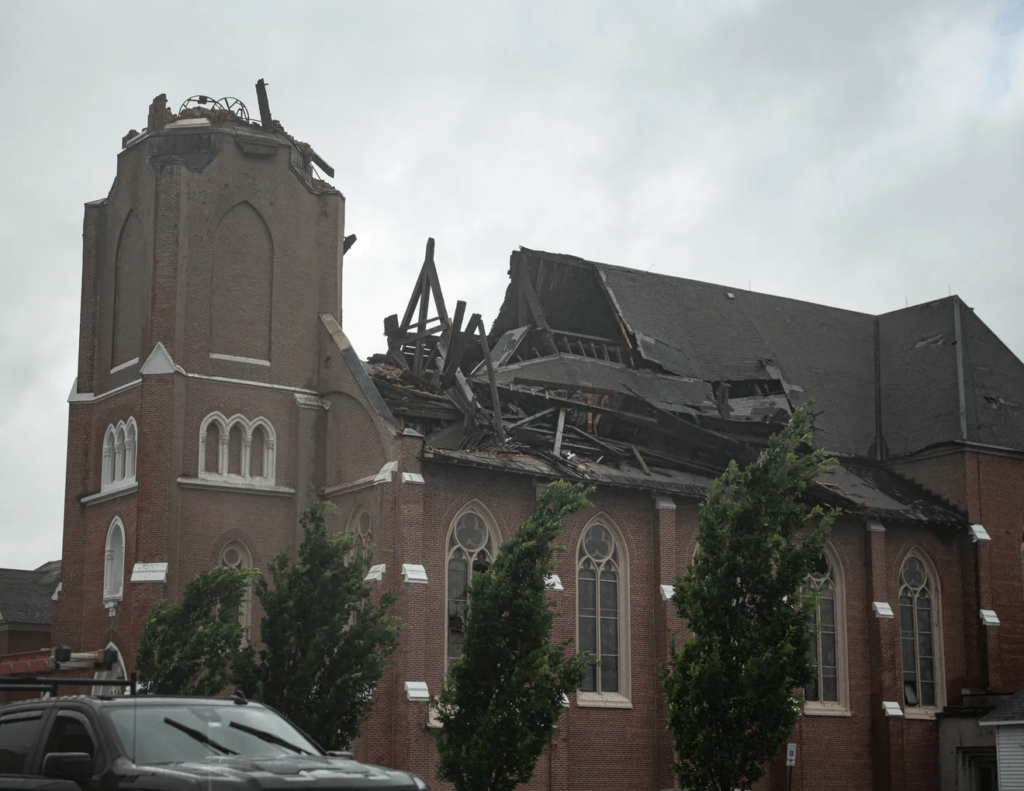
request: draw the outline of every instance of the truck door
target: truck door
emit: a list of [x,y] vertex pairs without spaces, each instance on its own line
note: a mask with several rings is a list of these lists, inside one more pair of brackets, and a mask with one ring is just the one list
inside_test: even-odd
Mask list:
[[38,759],[39,766],[43,767],[47,755],[55,753],[85,753],[92,759],[92,765],[89,771],[73,778],[62,778],[40,777],[33,778],[21,787],[27,789],[44,788],[48,791],[89,791],[96,787],[95,776],[103,769],[99,765],[101,758],[95,733],[85,716],[80,712],[67,709],[59,709],[51,721],[44,743],[44,747]]
[[25,787],[26,774],[34,768],[33,761],[41,740],[45,709],[41,708],[13,712],[0,717],[0,789],[20,789]]

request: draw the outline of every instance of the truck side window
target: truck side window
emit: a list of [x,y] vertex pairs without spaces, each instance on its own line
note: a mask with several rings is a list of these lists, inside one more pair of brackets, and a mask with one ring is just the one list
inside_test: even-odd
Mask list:
[[91,736],[80,716],[60,711],[51,734],[45,754],[74,752],[79,753],[86,753],[95,758],[95,747]]
[[10,714],[0,719],[0,773],[15,774],[23,774],[29,752],[40,741],[43,710],[33,710]]

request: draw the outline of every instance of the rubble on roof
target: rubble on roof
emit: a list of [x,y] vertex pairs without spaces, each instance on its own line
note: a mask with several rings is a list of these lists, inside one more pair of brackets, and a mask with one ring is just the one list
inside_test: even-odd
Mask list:
[[[794,408],[808,396],[798,384],[786,382],[775,359],[736,358],[717,375],[707,373],[708,357],[699,362],[707,378],[680,374],[686,367],[668,364],[688,357],[655,339],[630,332],[616,311],[617,297],[602,304],[586,286],[576,261],[542,260],[538,266],[526,267],[513,256],[512,282],[490,335],[476,313],[464,325],[466,304],[459,301],[452,316],[447,311],[434,260],[434,240],[427,242],[425,259],[402,319],[396,313],[383,321],[389,351],[371,358],[363,367],[396,421],[424,436],[423,458],[432,462],[702,497],[733,458],[743,465],[755,459],[771,435],[786,425]],[[846,461],[837,473],[819,482],[818,495],[849,510],[878,518],[960,523],[964,519],[954,508],[883,468]]]

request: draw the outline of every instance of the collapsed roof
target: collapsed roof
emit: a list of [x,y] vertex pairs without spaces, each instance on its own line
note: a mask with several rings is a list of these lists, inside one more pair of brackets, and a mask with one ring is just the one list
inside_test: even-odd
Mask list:
[[840,472],[818,482],[820,497],[870,517],[964,524],[964,516],[950,505],[884,467],[885,460],[944,443],[972,442],[1024,450],[1024,415],[1015,394],[1024,392],[1024,366],[956,296],[877,317],[875,316],[522,248],[511,255],[507,295],[488,334],[478,313],[466,320],[463,301],[448,315],[429,240],[425,260],[404,315],[385,318],[388,353],[371,358],[364,367],[393,418],[426,437],[422,457],[431,461],[701,497],[731,459],[749,463],[802,402],[814,398],[814,443],[840,457]]

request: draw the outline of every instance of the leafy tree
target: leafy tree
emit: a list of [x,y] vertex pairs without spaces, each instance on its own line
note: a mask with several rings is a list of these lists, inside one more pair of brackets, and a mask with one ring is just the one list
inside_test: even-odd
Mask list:
[[161,602],[144,627],[136,660],[139,676],[151,693],[210,696],[217,694],[234,683],[235,674],[253,652],[252,646],[242,647],[245,630],[238,619],[248,588],[253,585],[258,570],[240,570],[223,566],[205,571],[186,585],[180,605]]
[[388,612],[396,597],[390,592],[383,593],[376,604],[364,578],[371,562],[369,554],[356,551],[356,538],[350,531],[328,534],[323,516],[334,504],[312,503],[300,518],[304,535],[295,564],[290,563],[289,549],[282,550],[256,584],[256,593],[265,612],[260,633],[264,646],[259,652],[259,664],[253,663],[238,679],[244,691],[278,709],[328,750],[343,747],[357,736],[372,707],[372,693],[383,674],[386,663],[398,646],[398,623]]
[[797,607],[805,581],[822,551],[827,534],[839,512],[808,505],[806,496],[815,478],[836,468],[837,463],[822,450],[808,452],[812,434],[809,402],[795,411],[787,428],[771,437],[759,459],[741,471],[734,461],[715,482],[699,512],[699,552],[688,574],[677,579],[672,603],[695,635],[678,650],[672,646],[669,666],[660,672],[668,696],[668,724],[674,740],[676,759],[673,769],[681,787],[700,791],[728,791],[749,786],[764,774],[763,766],[792,734],[801,702],[792,691],[814,680],[814,662],[808,655],[809,607]]
[[506,791],[531,778],[539,755],[552,739],[563,695],[579,688],[591,655],[565,657],[564,650],[573,640],[553,646],[549,638],[556,611],[546,595],[545,577],[554,571],[553,551],[566,551],[551,544],[561,532],[562,517],[590,504],[583,486],[554,481],[541,492],[535,514],[520,527],[516,536],[505,544],[486,573],[474,575],[469,585],[461,658],[452,668],[437,697],[431,700],[442,728],[435,737],[440,758],[438,778],[454,782],[456,791]]

